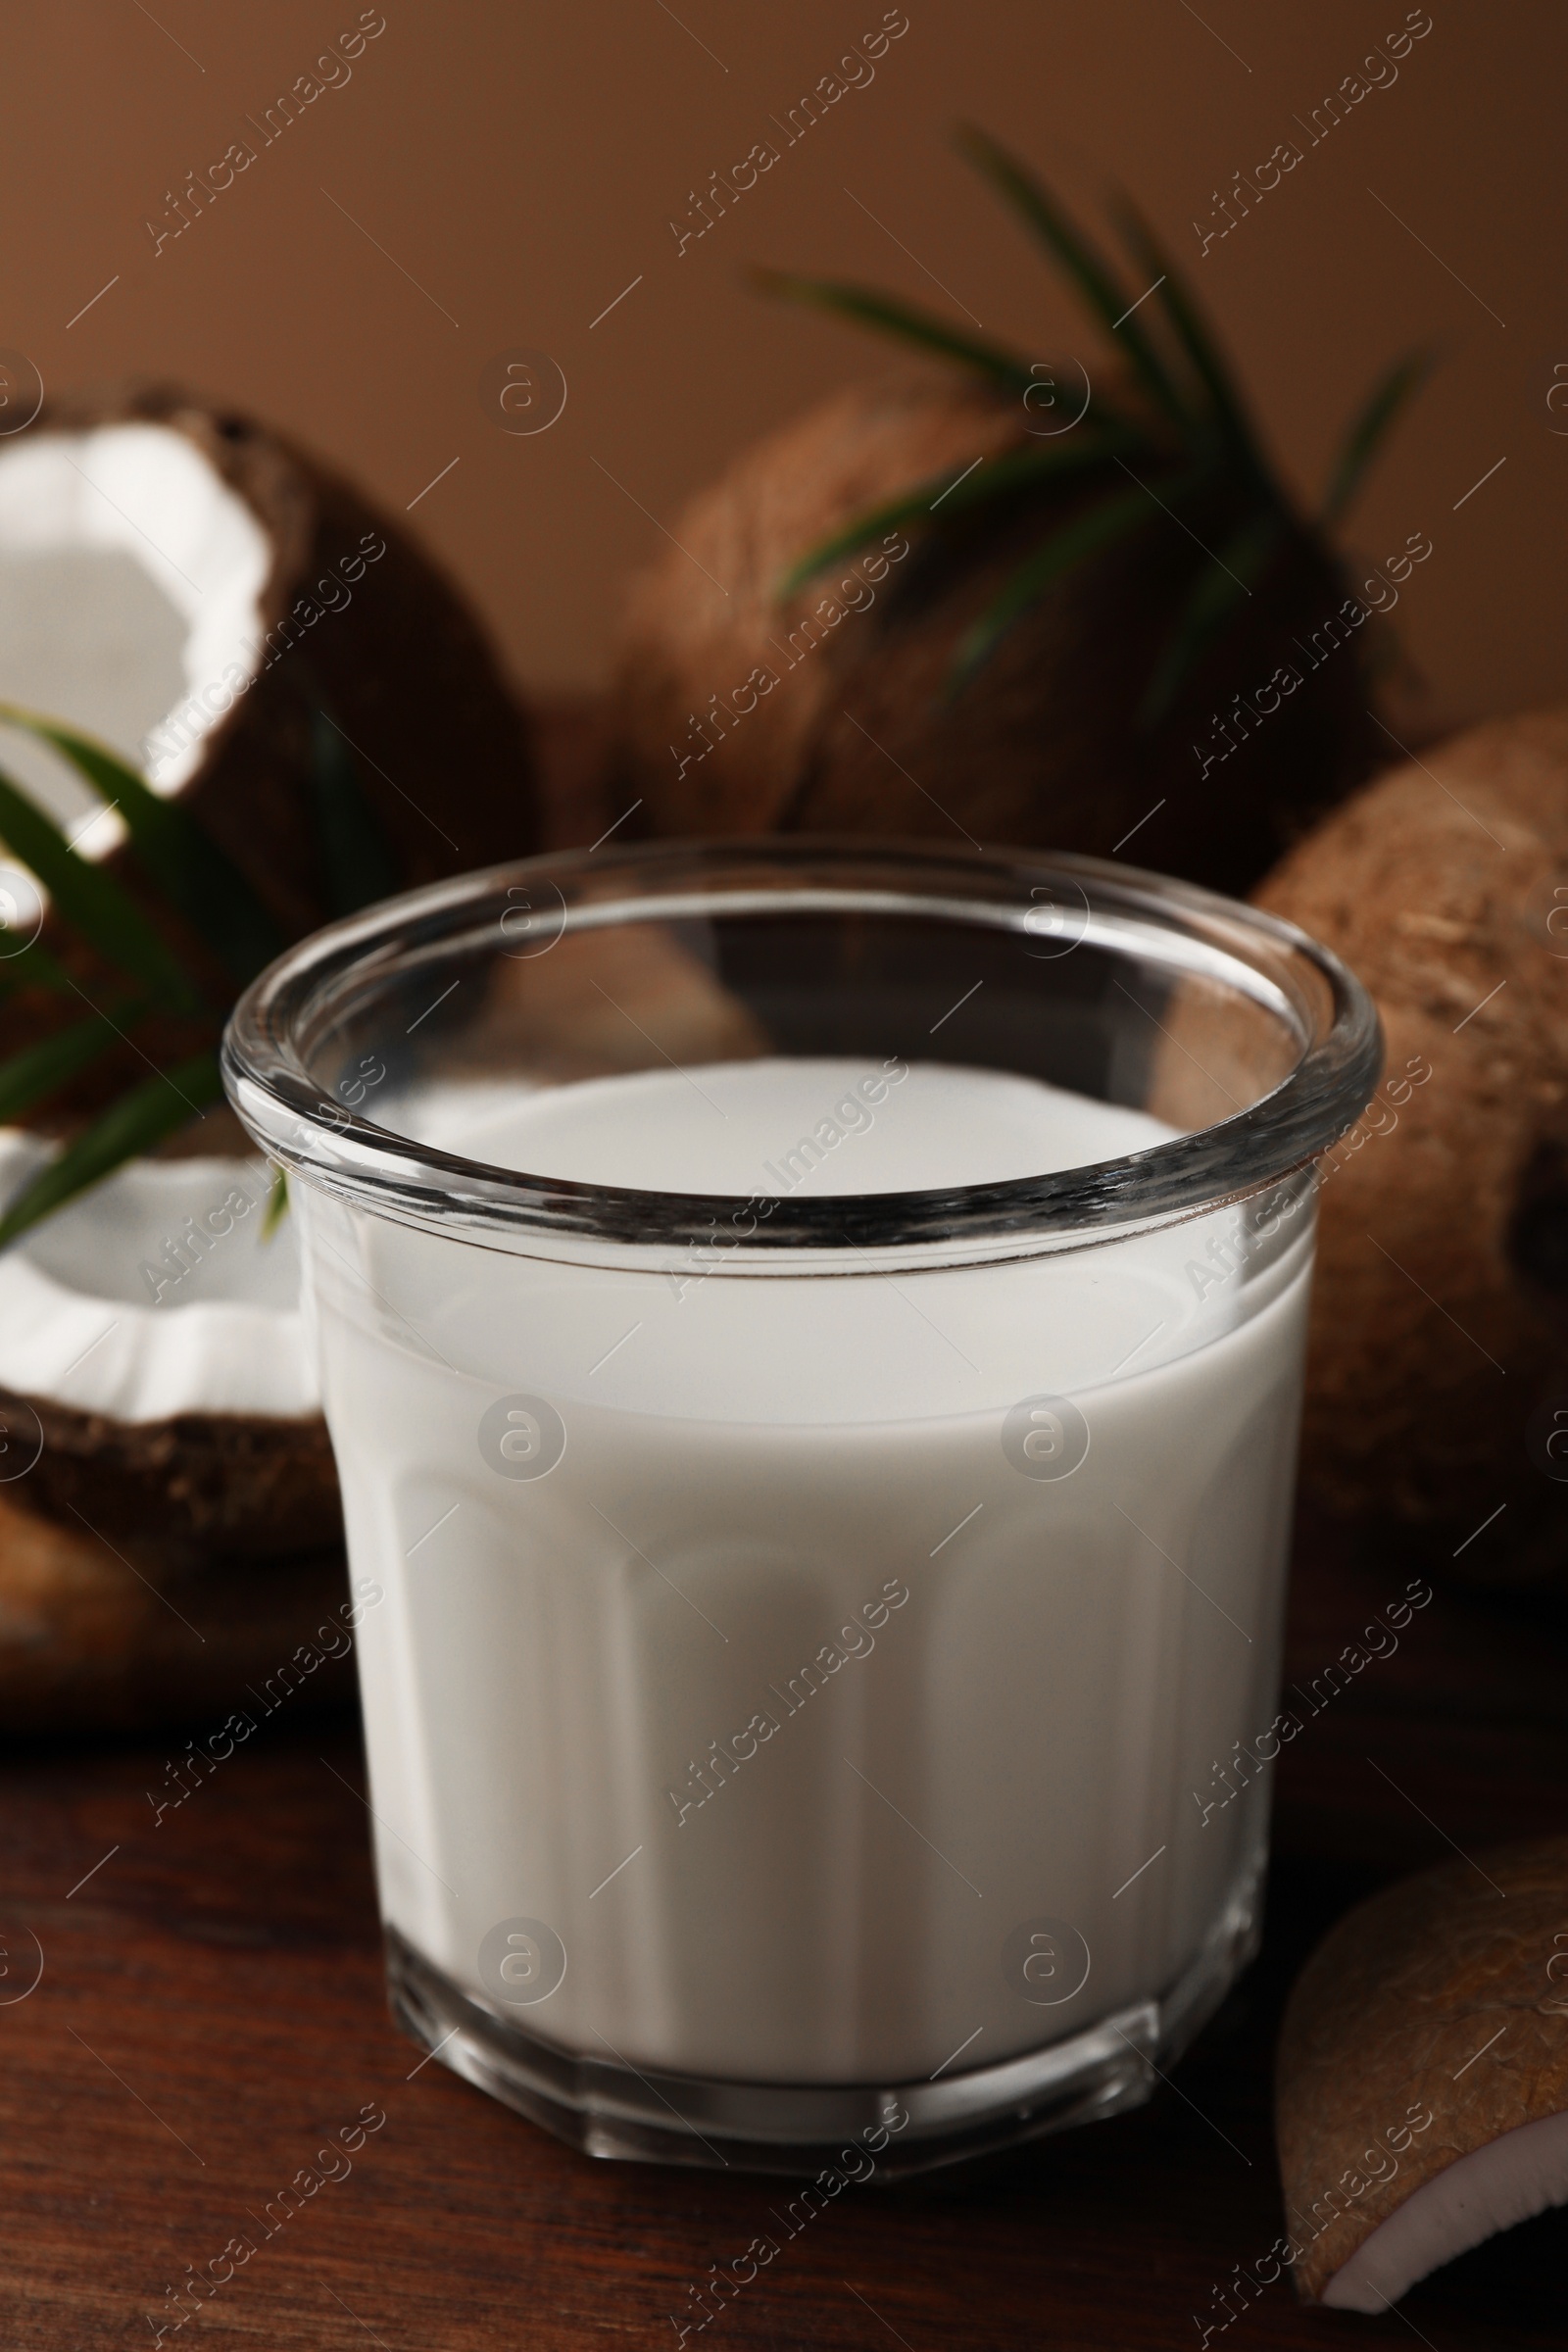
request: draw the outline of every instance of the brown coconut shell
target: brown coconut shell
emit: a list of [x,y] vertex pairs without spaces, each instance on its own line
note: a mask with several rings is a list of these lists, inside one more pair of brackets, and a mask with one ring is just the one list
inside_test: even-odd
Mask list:
[[[1194,543],[1165,518],[1051,590],[956,701],[945,692],[955,648],[1049,524],[1040,509],[978,517],[962,530],[902,534],[908,553],[876,574],[874,550],[826,571],[784,606],[777,582],[812,546],[871,507],[972,462],[1031,447],[1022,408],[962,377],[852,385],[749,450],[684,511],[630,595],[618,670],[616,735],[628,798],[641,793],[640,828],[663,835],[832,831],[1054,847],[1109,856],[1138,827],[1137,859],[1232,892],[1249,889],[1285,846],[1375,763],[1359,650],[1344,645],[1250,738],[1201,775],[1214,716],[1236,692],[1262,686],[1282,662],[1308,668],[1297,643],[1338,610],[1347,590],[1324,547],[1298,530],[1166,722],[1145,733],[1135,714],[1193,579]],[[1220,545],[1239,520],[1223,490],[1192,523],[1207,546]]]
[[1277,2066],[1277,2136],[1289,2230],[1298,2252],[1292,2271],[1301,2295],[1315,2299],[1365,2239],[1414,2192],[1452,2164],[1517,2128],[1568,2110],[1568,2038],[1561,1964],[1548,1976],[1568,1920],[1568,1837],[1556,1836],[1450,1862],[1401,1882],[1349,1912],[1319,1946],[1295,1986],[1282,2028]]
[[[168,385],[137,385],[47,402],[30,436],[131,420],[158,423],[187,438],[257,517],[274,552],[262,599],[264,629],[270,631],[292,614],[305,633],[278,653],[207,739],[202,766],[178,795],[248,876],[291,937],[317,928],[331,915],[309,788],[312,710],[323,704],[359,750],[358,778],[392,853],[401,887],[432,881],[536,849],[538,825],[529,722],[477,617],[429,554],[349,481],[285,436],[239,410]],[[385,541],[386,551],[355,581],[347,607],[324,612],[312,588],[357,550],[366,533]]]
[[342,1516],[333,1455],[323,1417],[190,1412],[152,1422],[125,1422],[109,1415],[78,1411],[46,1396],[22,1396],[0,1387],[0,1425],[30,1430],[34,1415],[44,1440],[35,1467],[6,1496],[19,1511],[95,1533],[108,1543],[145,1547],[161,1578],[196,1570],[216,1559],[265,1558],[322,1549],[342,1543]]
[[1482,1573],[1507,1549],[1513,1570],[1558,1576],[1568,1561],[1568,1490],[1550,1474],[1564,1446],[1545,1451],[1554,1398],[1568,1408],[1568,895],[1554,895],[1568,871],[1568,711],[1499,721],[1470,731],[1397,768],[1330,816],[1266,881],[1257,902],[1301,926],[1340,954],[1375,995],[1387,1038],[1386,1076],[1369,1113],[1325,1161],[1302,1452],[1304,1480],[1335,1510],[1438,1532],[1456,1546],[1502,1504],[1505,1517],[1460,1555],[1460,1569]]
[[[30,439],[139,420],[183,436],[256,517],[272,552],[259,615],[266,641],[252,682],[203,741],[200,762],[177,796],[248,878],[287,939],[309,933],[334,912],[316,808],[315,712],[324,708],[351,743],[357,781],[384,845],[394,886],[413,886],[535,850],[539,836],[529,725],[474,614],[417,543],[340,475],[257,418],[176,387],[134,385],[51,400],[29,430]],[[44,1427],[44,1453],[0,1519],[0,1584],[18,1556],[101,1536],[158,1585],[241,1560],[297,1562],[339,1543],[341,1527],[332,1455],[322,1418],[187,1413],[156,1423],[122,1422],[45,1398],[0,1396],[0,1412],[29,1405]],[[35,1121],[42,1132],[70,1134],[109,1101],[212,1042],[211,1025],[166,1016],[142,1024],[137,1042],[109,1055],[52,1098]],[[77,1000],[27,987],[0,1004],[0,1060],[80,1018]],[[92,1004],[113,1003],[124,983],[86,944],[51,918],[43,937]],[[232,979],[159,899],[146,900],[217,1004],[234,992]],[[249,1148],[225,1107],[216,1106],[172,1150],[247,1152]],[[110,860],[133,894],[145,887],[124,847]],[[334,573],[351,599],[333,611],[314,591]],[[145,1623],[160,1638],[168,1629],[161,1609]],[[119,1617],[134,1646],[140,1617]],[[141,1669],[128,1651],[122,1668],[132,1680]]]
[[[474,613],[417,543],[339,474],[255,417],[170,385],[130,385],[48,401],[28,438],[136,420],[183,435],[256,516],[274,554],[260,602],[264,633],[288,623],[300,633],[262,652],[260,673],[204,740],[200,764],[177,796],[245,874],[288,939],[307,935],[334,913],[316,812],[313,712],[324,707],[355,747],[355,774],[390,856],[396,887],[409,887],[535,851],[540,836],[529,724]],[[95,1065],[53,1100],[41,1128],[66,1130],[145,1076],[146,1065],[127,1047]],[[79,1007],[31,988],[0,1006],[0,1058],[79,1016]],[[89,951],[51,922],[44,937],[95,1003],[122,985]],[[139,1041],[161,1067],[196,1050],[207,1034],[171,1018],[146,1024]],[[386,550],[353,581],[347,606],[328,612],[312,590],[358,551],[367,535]],[[197,938],[180,932],[179,948],[220,993],[233,988]],[[134,863],[123,847],[110,860],[132,890],[138,886]]]
[[465,1043],[475,1076],[515,1071],[518,1036],[535,1036],[549,1043],[530,1056],[528,1076],[555,1084],[659,1067],[663,1056],[682,1066],[755,1058],[770,1050],[765,1029],[701,959],[661,925],[649,922],[564,932],[544,954],[515,960],[496,972],[484,1017],[471,1027]]
[[163,1556],[132,1539],[113,1545],[77,1524],[60,1525],[18,1508],[8,1490],[0,1490],[0,1739],[207,1721],[235,1706],[259,1716],[270,1682],[279,1700],[286,1681],[291,1708],[300,1711],[328,1697],[341,1704],[344,1691],[300,1659],[292,1677],[281,1674],[324,1623],[329,1637],[315,1649],[342,1652],[341,1608],[349,1590],[341,1549],[330,1548],[262,1565],[251,1559],[172,1575]]

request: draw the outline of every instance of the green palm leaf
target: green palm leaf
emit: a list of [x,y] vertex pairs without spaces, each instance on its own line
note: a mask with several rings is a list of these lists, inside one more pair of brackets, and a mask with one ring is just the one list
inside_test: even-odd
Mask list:
[[346,915],[395,893],[400,881],[394,857],[365,794],[347,742],[325,711],[318,708],[312,714],[312,777],[318,832],[326,875],[328,901],[335,915]]
[[958,146],[1031,226],[1075,284],[1108,335],[1117,335],[1134,370],[1156,405],[1179,427],[1190,423],[1188,405],[1157,353],[1142,322],[1128,314],[1136,295],[1120,282],[1108,263],[1045,186],[1019,162],[977,127],[965,125],[958,133]]
[[4,775],[0,773],[0,837],[49,893],[63,916],[122,970],[143,984],[154,999],[172,1008],[189,1011],[200,1009],[201,998],[175,956],[124,889],[103,868],[77,856],[57,824]]
[[261,1237],[264,1242],[270,1240],[289,1209],[290,1201],[287,1175],[284,1168],[274,1163],[271,1170],[271,1179],[261,1229]]
[[1007,390],[1021,394],[1036,382],[1026,362],[1002,347],[962,333],[933,313],[857,285],[755,268],[750,273],[752,283],[760,291],[842,315],[878,331],[890,333],[975,369]]
[[1126,197],[1120,197],[1114,209],[1124,241],[1144,269],[1155,272],[1159,279],[1156,298],[1209,400],[1214,417],[1237,457],[1259,483],[1273,485],[1230,369],[1204,324],[1191,289],[1148,223]]
[[1233,619],[1285,537],[1284,519],[1273,512],[1251,517],[1222,546],[1217,560],[1204,566],[1196,579],[1174,628],[1158,660],[1137,717],[1141,726],[1152,727],[1164,717],[1189,676]]
[[53,746],[123,819],[141,863],[171,902],[215,952],[235,979],[245,983],[281,952],[284,939],[243,874],[183,807],[151,791],[143,779],[118,754],[63,723],[10,703],[0,703],[0,723],[15,726]]
[[67,1147],[24,1188],[0,1219],[0,1249],[74,1198],[110,1175],[127,1158],[152,1149],[223,1094],[217,1054],[211,1049],[135,1087],[102,1114]]
[[1436,351],[1429,347],[1413,350],[1397,361],[1380,377],[1348,427],[1323,504],[1321,518],[1326,526],[1340,520],[1353,500],[1366,469],[1398,414],[1420,389],[1436,364]]
[[946,699],[953,700],[988,661],[1004,635],[1050,587],[1090,557],[1104,550],[1155,518],[1159,510],[1141,487],[1098,504],[1054,533],[1018,567],[990,608],[972,625],[960,643],[948,686]]
[[0,959],[1,993],[8,995],[24,986],[40,986],[57,993],[73,993],[74,984],[58,959],[37,942],[33,941]]
[[99,1013],[25,1049],[0,1064],[0,1124],[8,1124],[90,1064],[122,1038],[123,1023],[137,1017],[144,1007],[140,1003],[116,1005],[117,1017]]
[[1147,436],[1132,428],[1115,428],[1047,451],[1022,450],[991,459],[978,470],[955,485],[950,475],[935,476],[878,508],[866,512],[803,557],[780,581],[775,592],[781,602],[796,594],[814,575],[876,537],[905,524],[930,519],[935,499],[941,501],[944,519],[978,509],[997,499],[1040,493],[1058,486],[1065,490],[1079,486],[1085,477],[1107,467],[1117,452],[1148,448]]

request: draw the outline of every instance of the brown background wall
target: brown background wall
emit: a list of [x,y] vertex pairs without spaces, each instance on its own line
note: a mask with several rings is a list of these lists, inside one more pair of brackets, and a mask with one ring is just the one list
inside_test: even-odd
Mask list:
[[[740,279],[749,260],[853,273],[973,315],[1042,356],[1090,346],[1059,287],[946,143],[954,121],[972,116],[1028,155],[1080,206],[1120,181],[1144,203],[1211,304],[1291,477],[1305,494],[1321,482],[1338,424],[1380,365],[1409,342],[1435,337],[1445,362],[1353,519],[1355,541],[1374,557],[1422,528],[1436,544],[1397,615],[1428,685],[1430,722],[1561,696],[1568,417],[1546,408],[1554,363],[1568,364],[1561,140],[1568,19],[1546,0],[1432,0],[1432,28],[1381,88],[1314,148],[1295,126],[1406,14],[1401,0],[1313,0],[1312,7],[1175,0],[906,0],[909,30],[709,234],[678,255],[671,227],[715,167],[727,172],[883,13],[882,0],[384,0],[385,30],[190,227],[156,253],[146,220],[168,220],[167,193],[221,153],[361,13],[351,0],[158,0],[156,14],[103,0],[53,0],[9,18],[7,128],[0,158],[7,233],[2,341],[27,352],[51,386],[155,371],[245,404],[318,446],[398,514],[446,467],[412,518],[483,608],[523,683],[585,683],[603,675],[620,584],[687,495],[745,442],[834,383],[885,364],[871,341],[756,298]],[[500,431],[480,405],[485,364],[514,346],[543,347],[565,372],[568,406],[551,430],[528,438]],[[1307,151],[1277,191],[1202,257],[1192,221],[1215,220],[1214,191],[1292,136]]]

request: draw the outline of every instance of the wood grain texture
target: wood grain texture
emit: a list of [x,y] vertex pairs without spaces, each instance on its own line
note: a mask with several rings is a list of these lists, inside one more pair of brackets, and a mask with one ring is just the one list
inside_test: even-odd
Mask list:
[[[435,2352],[674,2344],[690,2287],[767,2231],[781,2252],[692,2343],[764,2347],[1064,2347],[1122,2352],[1199,2344],[1203,2323],[1228,2349],[1409,2338],[1400,2317],[1373,2323],[1299,2310],[1285,2278],[1219,2329],[1224,2281],[1260,2259],[1283,2226],[1268,2095],[1272,2049],[1285,1991],[1311,1945],[1349,1904],[1394,1875],[1465,1844],[1560,1826],[1568,1743],[1560,1699],[1568,1628],[1445,1588],[1389,1658],[1374,1661],[1286,1748],[1277,1795],[1275,1888],[1263,1957],[1151,2108],[981,2167],[888,2191],[857,2185],[790,2241],[769,2213],[787,2201],[787,2183],[587,2161],[497,2106],[403,2042],[386,2020],[357,1731],[350,1715],[321,1728],[277,1713],[157,1826],[147,1795],[182,1744],[13,1754],[0,1761],[0,2341],[35,2352],[151,2343],[169,2289],[245,2233],[258,2250],[168,2344],[256,2344],[273,2352]],[[1549,2214],[1422,2284],[1401,2308],[1436,2352],[1527,2352],[1561,2343],[1560,2279],[1568,2217]],[[1308,1682],[1405,1578],[1320,1533],[1299,1546],[1287,1678]],[[301,2170],[339,2172],[283,2222],[275,2200]],[[387,2119],[345,2160],[318,2158],[368,2107]],[[324,1669],[349,1706],[351,1662]]]

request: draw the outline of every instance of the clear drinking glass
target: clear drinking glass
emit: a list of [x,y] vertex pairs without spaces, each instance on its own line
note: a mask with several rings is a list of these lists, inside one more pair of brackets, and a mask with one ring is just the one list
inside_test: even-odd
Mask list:
[[[1255,1945],[1313,1219],[1313,1158],[1361,1112],[1382,1049],[1369,998],[1333,956],[1285,923],[1185,885],[1085,858],[952,858],[927,847],[796,840],[557,855],[422,890],[337,924],[289,953],[240,1002],[224,1049],[229,1095],[256,1142],[287,1170],[344,1500],[392,2007],[407,2032],[466,2077],[589,2153],[798,2172],[867,2147],[884,2174],[918,2170],[1134,2103],[1212,2010]],[[860,1073],[817,1122],[780,1134],[750,1193],[691,1194],[572,1180],[485,1157],[485,1126],[547,1091],[662,1071],[722,1109],[736,1063],[829,1056]],[[956,1071],[1006,1073],[1162,1121],[1148,1149],[950,1190],[857,1190],[853,1158],[875,1124],[896,1165],[904,1104]],[[614,1095],[617,1150],[638,1151],[636,1087]]]

